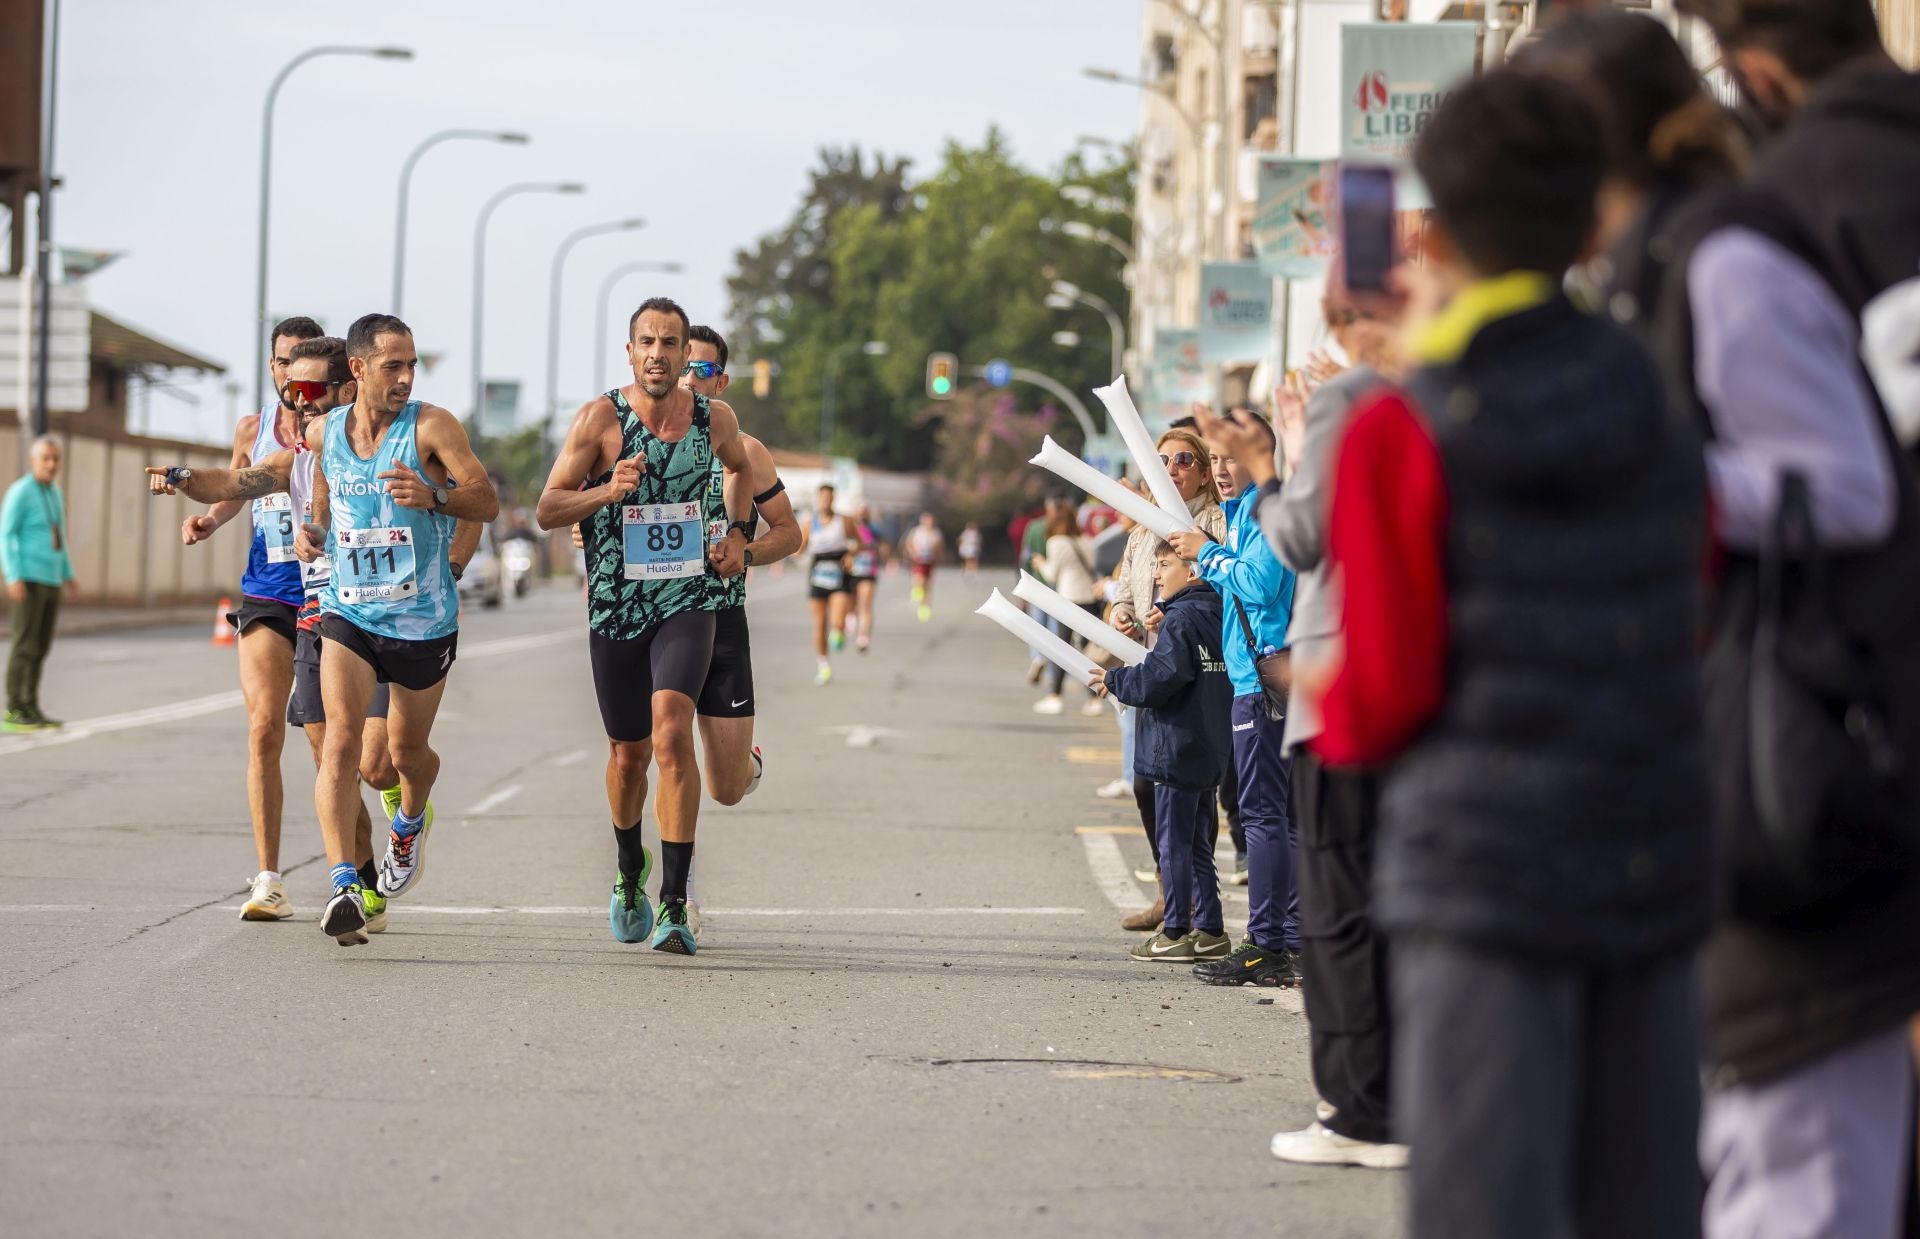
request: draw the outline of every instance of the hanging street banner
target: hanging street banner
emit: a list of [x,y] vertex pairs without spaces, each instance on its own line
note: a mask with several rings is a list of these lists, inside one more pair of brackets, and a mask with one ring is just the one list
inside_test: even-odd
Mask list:
[[1274,279],[1256,262],[1212,262],[1203,264],[1200,307],[1200,360],[1210,363],[1234,363],[1257,362],[1271,350]]
[[1257,203],[1252,223],[1253,241],[1261,268],[1270,277],[1289,280],[1318,278],[1324,274],[1335,247],[1334,221],[1327,216],[1333,196],[1325,160],[1263,155],[1258,162]]
[[[1477,25],[1469,22],[1434,23],[1371,23],[1342,25],[1342,159],[1406,167],[1413,144],[1450,90],[1475,72]],[[1415,209],[1429,205],[1424,189],[1410,175],[1401,176],[1398,209]]]
[[1197,401],[1210,401],[1214,396],[1211,370],[1202,359],[1199,330],[1187,328],[1161,328],[1155,331],[1147,398],[1140,409],[1151,430],[1157,433],[1171,422],[1189,414],[1191,404]]

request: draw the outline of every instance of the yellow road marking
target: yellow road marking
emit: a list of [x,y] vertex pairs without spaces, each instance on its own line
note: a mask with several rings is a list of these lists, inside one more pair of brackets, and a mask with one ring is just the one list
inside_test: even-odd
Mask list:
[[1066,757],[1069,762],[1075,764],[1089,764],[1118,765],[1122,759],[1122,751],[1117,748],[1075,746],[1067,748]]
[[1124,825],[1085,825],[1075,827],[1075,835],[1133,835],[1144,836],[1144,827],[1137,825],[1130,826]]

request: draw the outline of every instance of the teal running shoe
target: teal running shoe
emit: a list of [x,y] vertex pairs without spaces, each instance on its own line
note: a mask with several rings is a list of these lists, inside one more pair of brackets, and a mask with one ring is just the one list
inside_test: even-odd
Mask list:
[[684,900],[661,904],[659,918],[652,935],[652,950],[691,956],[697,952],[697,943],[690,922],[687,907]]
[[645,884],[651,872],[653,858],[651,852],[643,849],[643,865],[638,873],[630,875],[616,868],[616,879],[609,910],[611,934],[615,941],[625,944],[635,944],[646,942],[654,926],[653,910],[645,891]]

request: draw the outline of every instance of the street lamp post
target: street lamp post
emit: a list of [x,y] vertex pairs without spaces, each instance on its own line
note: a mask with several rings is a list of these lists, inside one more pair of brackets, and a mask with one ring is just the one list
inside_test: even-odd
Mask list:
[[1135,252],[1131,246],[1108,231],[1080,220],[1068,220],[1060,223],[1060,230],[1069,237],[1101,243],[1112,249],[1130,264],[1135,260]]
[[269,327],[267,305],[269,226],[273,117],[279,91],[286,80],[297,68],[311,60],[327,55],[345,55],[402,60],[411,59],[414,54],[410,49],[394,47],[322,46],[303,51],[286,64],[273,79],[266,97],[263,115],[258,230],[256,294],[256,338],[245,354],[255,358],[253,404],[257,409],[264,402],[264,372],[258,365],[256,351]]
[[1067,281],[1055,280],[1050,287],[1054,296],[1094,308],[1106,318],[1111,334],[1111,347],[1112,375],[1117,376],[1124,372],[1125,327],[1116,310],[1111,304]]
[[677,274],[684,268],[677,262],[643,261],[630,262],[612,270],[603,281],[599,290],[595,337],[600,354],[601,371],[603,378],[610,367],[606,352],[608,336],[608,303],[614,288],[619,281],[629,275],[641,272],[651,272]]
[[833,398],[835,374],[841,358],[858,350],[868,356],[882,356],[889,352],[888,342],[880,340],[872,340],[862,343],[845,345],[830,354],[826,368],[822,403],[821,444],[822,469],[830,452],[834,417]]
[[519,195],[537,193],[579,194],[584,192],[585,186],[576,182],[527,182],[510,185],[499,191],[482,206],[476,225],[473,270],[473,287],[471,335],[472,377],[473,390],[471,432],[477,438],[484,429],[481,424],[484,391],[483,334],[485,243],[487,228],[493,212],[508,199]]
[[545,414],[543,435],[551,432],[552,423],[558,410],[558,363],[562,285],[565,259],[573,247],[581,241],[594,236],[645,228],[646,220],[636,217],[581,228],[565,237],[557,248],[552,263],[551,273]]
[[530,141],[524,133],[468,129],[448,129],[431,135],[414,148],[403,164],[398,189],[394,253],[393,287],[390,312],[397,317],[403,317],[403,292],[408,210],[411,177],[417,163],[428,150],[441,143],[457,140],[474,140],[523,145]]
[[1086,68],[1084,74],[1095,80],[1138,87],[1159,98],[1183,123],[1190,141],[1195,174],[1191,179],[1189,216],[1193,221],[1199,245],[1199,259],[1204,260],[1206,256],[1208,231],[1203,207],[1202,188],[1205,147],[1200,122],[1181,106],[1172,91],[1139,78],[1100,68]]

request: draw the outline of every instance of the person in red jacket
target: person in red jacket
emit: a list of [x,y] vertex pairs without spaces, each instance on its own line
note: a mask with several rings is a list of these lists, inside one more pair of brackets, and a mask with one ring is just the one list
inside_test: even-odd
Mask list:
[[1534,1239],[1546,1235],[1690,1239],[1698,1235],[1699,1046],[1692,960],[1710,920],[1708,814],[1696,648],[1706,485],[1698,435],[1668,406],[1655,362],[1622,327],[1574,308],[1559,285],[1588,242],[1607,143],[1586,95],[1566,81],[1504,69],[1455,88],[1427,125],[1413,159],[1434,200],[1425,297],[1409,380],[1359,408],[1336,461],[1328,550],[1344,581],[1345,656],[1323,697],[1325,730],[1309,744],[1328,765],[1376,767],[1382,782],[1375,907],[1390,941],[1396,1135],[1411,1146],[1409,1201],[1412,1239]]

